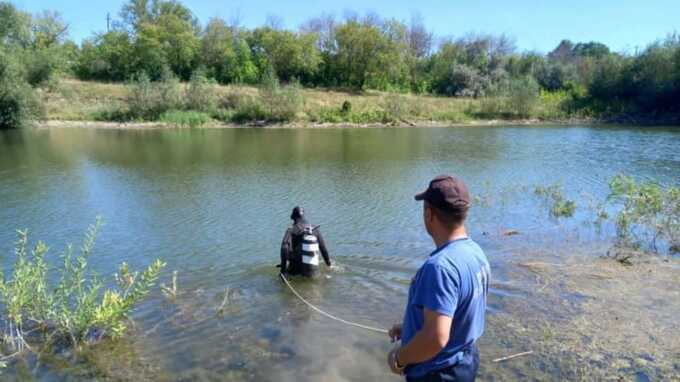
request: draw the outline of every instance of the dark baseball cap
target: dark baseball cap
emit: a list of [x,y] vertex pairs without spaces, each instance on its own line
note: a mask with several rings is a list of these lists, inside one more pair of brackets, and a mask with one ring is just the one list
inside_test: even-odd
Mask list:
[[433,206],[441,210],[454,212],[467,210],[471,203],[470,195],[467,187],[464,182],[457,178],[449,175],[441,175],[436,177],[429,183],[429,187],[423,192],[415,195],[415,200],[420,201],[426,201]]

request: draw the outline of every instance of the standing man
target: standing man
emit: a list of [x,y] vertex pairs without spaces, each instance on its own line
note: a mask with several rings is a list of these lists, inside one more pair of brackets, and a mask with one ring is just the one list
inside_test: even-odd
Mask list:
[[394,325],[389,334],[392,341],[401,340],[401,346],[391,351],[388,356],[388,365],[395,374],[405,375],[408,382],[461,381],[474,381],[479,365],[479,354],[476,342],[483,332],[490,268],[484,252],[467,234],[464,224],[470,204],[470,196],[466,185],[455,177],[443,175],[433,179],[426,191],[415,196],[416,201],[423,201],[423,215],[425,228],[437,247],[417,272],[411,283],[403,323]]
[[321,256],[327,266],[331,266],[329,254],[319,228],[311,225],[306,218],[303,208],[298,206],[293,209],[290,217],[294,224],[286,230],[284,237],[282,241],[280,254],[281,262],[279,266],[282,275],[302,275],[308,277],[313,277],[317,275]]

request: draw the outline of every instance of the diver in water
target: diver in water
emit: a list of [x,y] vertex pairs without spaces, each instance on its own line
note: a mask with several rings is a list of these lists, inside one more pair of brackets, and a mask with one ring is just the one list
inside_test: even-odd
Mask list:
[[293,221],[293,226],[287,229],[282,242],[280,254],[281,258],[280,270],[282,275],[302,275],[308,277],[313,277],[318,273],[320,256],[322,256],[326,265],[330,267],[331,263],[325,243],[318,226],[315,227],[309,223],[305,217],[304,210],[302,207],[295,207],[292,212],[290,217]]

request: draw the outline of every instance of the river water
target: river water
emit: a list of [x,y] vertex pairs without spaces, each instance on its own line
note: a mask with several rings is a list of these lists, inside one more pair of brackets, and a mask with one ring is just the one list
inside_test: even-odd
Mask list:
[[[139,269],[158,257],[167,263],[161,282],[169,283],[173,269],[178,272],[178,297],[169,300],[156,289],[134,313],[134,336],[117,343],[103,343],[84,356],[36,360],[31,356],[10,364],[3,378],[22,380],[30,375],[37,380],[167,380],[171,381],[222,380],[339,381],[400,380],[388,374],[383,358],[391,346],[386,337],[330,321],[304,307],[277,278],[278,250],[293,206],[302,204],[313,224],[320,224],[336,267],[314,282],[292,280],[306,298],[335,315],[372,326],[387,327],[401,319],[410,279],[434,246],[422,227],[421,206],[412,199],[438,173],[455,173],[467,182],[476,200],[468,225],[471,235],[486,251],[492,266],[488,332],[482,341],[482,380],[577,378],[590,367],[606,375],[638,379],[672,379],[680,374],[677,345],[652,344],[648,350],[583,359],[576,348],[558,349],[559,336],[509,329],[506,323],[530,317],[554,324],[574,312],[585,312],[583,295],[568,289],[566,280],[549,287],[552,298],[538,294],[540,280],[517,264],[519,259],[541,259],[544,263],[567,262],[572,258],[598,260],[612,243],[613,227],[592,228],[590,204],[607,196],[609,179],[621,173],[667,185],[680,185],[680,130],[674,128],[597,127],[504,127],[389,129],[232,129],[104,130],[69,128],[0,132],[0,252],[5,270],[11,265],[15,229],[28,229],[31,240],[44,240],[51,248],[50,259],[54,264],[67,243],[79,244],[87,227],[100,215],[104,222],[90,266],[109,283],[118,263],[126,262]],[[549,215],[544,202],[534,194],[534,186],[560,184],[565,195],[578,203],[574,218],[557,220]],[[678,294],[645,314],[665,329],[677,328]],[[503,363],[493,363],[490,359],[527,350],[536,342],[547,344],[543,352]],[[680,290],[676,268],[659,288]],[[503,235],[508,230],[518,231],[518,235]]]

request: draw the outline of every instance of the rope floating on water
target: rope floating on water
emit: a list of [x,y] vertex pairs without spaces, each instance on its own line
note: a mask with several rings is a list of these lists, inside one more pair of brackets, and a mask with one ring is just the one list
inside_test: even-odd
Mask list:
[[293,287],[287,279],[285,275],[281,274],[280,275],[281,278],[295,296],[297,297],[304,303],[309,307],[318,313],[326,317],[341,323],[351,326],[383,334],[388,334],[388,330],[374,327],[357,323],[342,319],[324,311],[317,307],[312,304],[302,297]]

